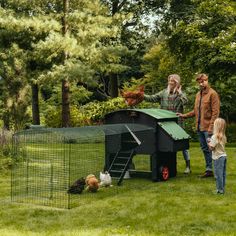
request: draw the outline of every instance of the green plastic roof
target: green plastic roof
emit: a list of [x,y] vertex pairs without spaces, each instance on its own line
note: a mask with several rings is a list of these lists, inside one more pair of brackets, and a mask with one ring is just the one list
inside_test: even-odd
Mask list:
[[177,116],[174,112],[166,110],[161,109],[157,109],[151,108],[153,109],[132,109],[132,111],[136,111],[144,113],[153,117],[157,119],[170,118],[177,118]]
[[190,137],[185,131],[182,127],[179,126],[176,122],[172,121],[167,121],[169,122],[158,122],[158,126],[159,124],[160,126],[161,127],[175,140],[189,139]]

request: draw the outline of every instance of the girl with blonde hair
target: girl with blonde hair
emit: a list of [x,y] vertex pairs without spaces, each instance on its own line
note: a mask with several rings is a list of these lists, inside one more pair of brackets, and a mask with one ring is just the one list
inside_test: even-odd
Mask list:
[[212,157],[214,164],[215,176],[216,182],[217,194],[224,194],[225,190],[226,169],[227,156],[225,150],[225,145],[227,141],[227,139],[225,133],[226,128],[226,124],[225,120],[221,118],[217,118],[214,122],[213,130],[213,134],[208,143],[209,148],[212,150]]

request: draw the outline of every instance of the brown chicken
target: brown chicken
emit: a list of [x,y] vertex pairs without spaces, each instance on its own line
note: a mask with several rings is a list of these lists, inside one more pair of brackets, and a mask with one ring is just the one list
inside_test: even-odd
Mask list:
[[128,91],[122,92],[121,96],[125,99],[125,103],[130,106],[134,106],[143,101],[144,95],[144,86],[140,86],[137,90],[133,91]]
[[85,182],[87,186],[86,189],[91,192],[97,192],[97,191],[99,187],[99,182],[97,178],[96,179],[95,175],[91,174],[87,176]]

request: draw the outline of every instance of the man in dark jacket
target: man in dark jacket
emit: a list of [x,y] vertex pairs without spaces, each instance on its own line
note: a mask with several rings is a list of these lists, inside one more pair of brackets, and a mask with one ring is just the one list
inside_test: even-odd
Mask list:
[[178,113],[179,116],[183,118],[196,117],[196,127],[199,137],[200,144],[205,158],[206,166],[206,172],[200,177],[209,177],[213,176],[212,165],[212,156],[211,152],[208,147],[207,143],[207,139],[212,135],[213,131],[213,126],[215,119],[219,116],[220,110],[220,102],[219,97],[216,91],[209,86],[208,81],[208,76],[205,74],[198,74],[195,80],[199,83],[200,91],[196,95],[194,109],[186,114]]

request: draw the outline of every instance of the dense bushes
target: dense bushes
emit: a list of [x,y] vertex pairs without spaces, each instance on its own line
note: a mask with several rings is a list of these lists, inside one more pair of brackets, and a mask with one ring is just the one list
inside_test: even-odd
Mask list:
[[226,133],[227,139],[229,143],[236,143],[236,123],[232,123],[227,125]]
[[8,169],[12,166],[13,160],[11,157],[12,155],[12,132],[0,129],[0,171],[3,171]]
[[[194,141],[192,142],[198,141],[198,138],[195,126],[195,122],[194,117],[193,119],[189,119],[185,120],[185,127],[184,127],[186,131],[191,137],[191,141]],[[227,125],[226,134],[228,143],[236,143],[236,123],[232,123]]]
[[[91,125],[99,123],[101,123],[104,116],[106,114],[113,111],[125,108],[127,108],[127,106],[124,102],[123,98],[119,97],[103,102],[91,102],[79,107],[79,109],[76,105],[71,107],[71,127],[78,127],[87,125]],[[49,127],[61,127],[61,112],[60,110],[59,112],[57,108],[50,108],[47,113],[45,117],[45,124]]]
[[[124,103],[124,99],[120,97],[103,102],[91,102],[78,108],[75,106],[71,107],[71,127],[77,127],[89,125],[93,125],[102,123],[104,116],[108,113],[116,110],[128,108],[126,104]],[[61,127],[61,111],[54,107],[50,107],[45,118],[45,122],[46,126],[51,127]],[[198,141],[197,133],[195,127],[195,118],[186,119],[184,123],[184,128],[191,137],[191,141]],[[236,124],[232,123],[227,126],[227,134],[228,142],[236,142]],[[156,103],[143,102],[136,106],[136,108],[157,108],[160,106]]]

